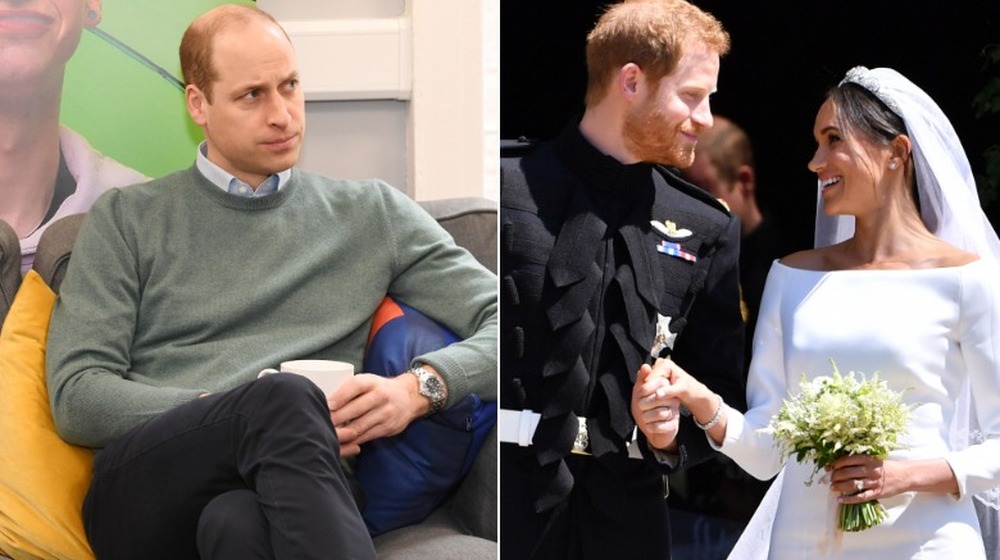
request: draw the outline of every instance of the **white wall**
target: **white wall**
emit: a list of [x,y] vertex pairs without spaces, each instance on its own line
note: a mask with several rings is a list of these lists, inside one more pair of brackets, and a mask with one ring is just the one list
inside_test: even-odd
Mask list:
[[459,196],[499,197],[499,0],[258,0],[258,5],[284,24],[296,45],[307,97],[307,134],[300,168],[332,176],[352,178],[380,177],[419,200]]

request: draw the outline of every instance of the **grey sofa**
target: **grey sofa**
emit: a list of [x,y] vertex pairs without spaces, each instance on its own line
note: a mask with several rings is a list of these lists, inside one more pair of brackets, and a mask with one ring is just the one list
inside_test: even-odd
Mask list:
[[0,219],[0,328],[2,328],[3,321],[6,316],[15,293],[21,282],[19,240],[13,229],[5,222]]
[[[385,533],[375,539],[376,550],[381,560],[463,560],[494,559],[498,557],[497,502],[497,437],[494,428],[471,470],[453,494],[422,523]],[[489,199],[469,197],[420,202],[422,206],[455,238],[456,242],[469,250],[482,264],[495,273],[497,269],[497,204]],[[57,293],[69,261],[74,240],[85,215],[77,215],[64,218],[51,225],[43,235],[33,267]],[[18,244],[12,230],[0,220],[0,326],[6,314],[20,280]]]

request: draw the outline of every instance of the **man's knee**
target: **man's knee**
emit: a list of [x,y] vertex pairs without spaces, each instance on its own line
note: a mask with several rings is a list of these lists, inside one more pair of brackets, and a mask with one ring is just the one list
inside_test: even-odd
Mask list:
[[219,495],[210,501],[203,509],[198,521],[197,536],[197,547],[202,558],[270,558],[270,543],[268,535],[268,523],[259,505],[256,494],[249,490],[233,490]]
[[336,446],[336,433],[332,424],[329,407],[325,395],[313,382],[302,376],[289,373],[280,373],[266,376],[251,383],[245,396],[246,400],[242,406],[244,413],[256,419],[253,423],[259,429],[277,435],[291,436],[296,439],[305,438],[325,448],[332,448]]
[[289,407],[294,410],[310,406],[328,415],[329,411],[325,396],[316,384],[302,376],[290,373],[279,373],[265,376],[251,383],[248,387],[248,397],[264,404],[282,409]]

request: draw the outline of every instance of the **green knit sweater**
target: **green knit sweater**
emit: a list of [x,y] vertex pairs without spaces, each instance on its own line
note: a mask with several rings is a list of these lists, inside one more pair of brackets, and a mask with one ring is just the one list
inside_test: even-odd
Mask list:
[[292,358],[323,358],[351,362],[359,372],[374,310],[387,293],[447,325],[464,341],[414,359],[437,368],[449,387],[449,404],[474,391],[488,401],[496,398],[497,342],[497,279],[462,248],[416,203],[383,182],[334,180],[295,170],[288,184],[276,194],[256,199],[229,195],[209,182],[193,167],[145,184],[108,191],[94,204],[81,231],[53,313],[47,347],[47,383],[56,424],[63,439],[81,445],[101,448],[147,419],[197,397],[200,391],[222,392],[253,380],[260,370]]

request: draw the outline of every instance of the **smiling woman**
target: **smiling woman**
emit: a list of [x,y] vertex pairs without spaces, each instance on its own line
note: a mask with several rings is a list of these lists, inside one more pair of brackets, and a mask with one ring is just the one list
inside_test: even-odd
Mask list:
[[[831,89],[830,98],[819,108],[814,129],[818,147],[809,164],[809,169],[817,174],[824,208],[827,213],[847,215],[866,212],[865,207],[875,208],[885,200],[884,187],[879,187],[886,175],[892,175],[902,164],[906,172],[900,178],[913,178],[912,161],[908,156],[912,148],[903,119],[893,113],[884,114],[877,111],[875,97],[847,95],[846,88]],[[915,183],[906,195],[915,206],[918,200]]]
[[[755,477],[765,479],[784,471],[782,482],[773,484],[761,509],[732,554],[739,558],[919,558],[928,549],[945,558],[986,558],[984,546],[996,552],[995,526],[981,532],[976,507],[1000,509],[1000,363],[996,347],[1000,308],[996,286],[1000,271],[1000,241],[980,208],[964,150],[948,118],[924,91],[893,69],[856,67],[830,92],[817,113],[814,130],[818,145],[810,166],[820,179],[821,194],[816,232],[817,248],[784,257],[772,267],[763,296],[758,327],[747,385],[747,412],[728,411],[708,434],[718,448]],[[833,461],[822,485],[803,486],[815,469],[789,460],[767,429],[772,418],[781,417],[784,400],[799,377],[808,382],[827,370],[831,359],[843,370],[877,372],[889,390],[903,393],[903,404],[912,408],[901,435],[902,446],[889,452],[862,449]],[[838,533],[828,510],[835,504],[861,504],[877,499],[887,510],[883,522],[862,532]],[[718,407],[715,395],[680,368],[672,367],[670,394],[675,395],[696,415],[706,415]]]

